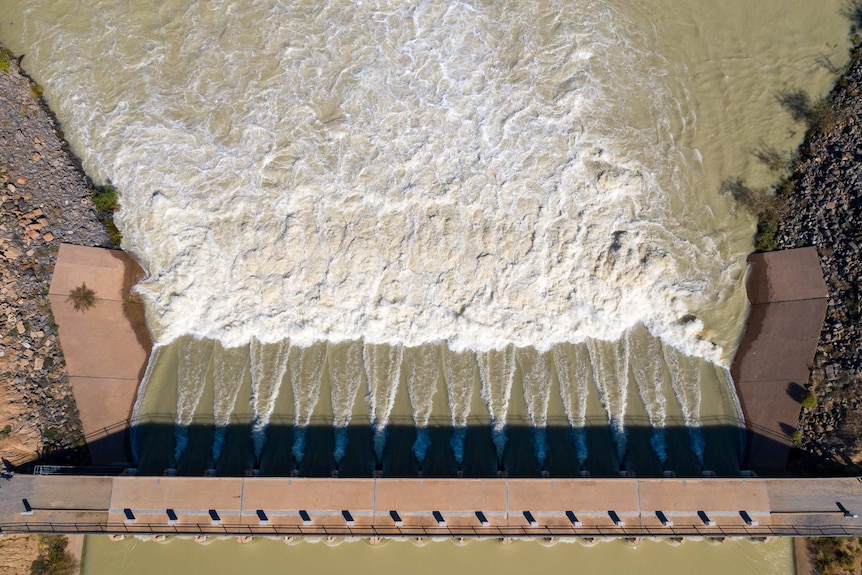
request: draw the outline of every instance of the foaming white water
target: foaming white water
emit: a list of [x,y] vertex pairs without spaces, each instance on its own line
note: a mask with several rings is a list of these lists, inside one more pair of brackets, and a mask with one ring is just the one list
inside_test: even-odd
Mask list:
[[449,408],[453,430],[451,445],[458,467],[462,465],[463,461],[465,436],[472,398],[475,375],[477,367],[475,354],[469,350],[457,353],[444,347],[443,352],[443,372],[446,385]]
[[704,442],[701,430],[700,410],[701,402],[701,373],[696,360],[684,356],[674,349],[668,346],[663,346],[663,354],[670,376],[675,395],[680,405],[685,423],[691,436],[692,448],[702,467],[704,452]]
[[466,427],[470,411],[474,382],[477,366],[475,354],[470,351],[454,352],[444,348],[443,353],[444,379],[446,383],[449,407],[453,427],[459,428]]
[[607,413],[608,419],[617,448],[618,462],[622,468],[624,464],[627,442],[627,438],[625,426],[625,418],[628,390],[628,355],[625,349],[625,340],[609,342],[589,339],[587,343],[593,374],[593,380],[597,387],[603,405]]
[[[155,394],[147,394],[148,389],[152,383],[152,374],[162,355],[164,348],[160,346],[154,346],[150,356],[150,361],[145,370],[132,411],[132,423],[136,423],[148,410]],[[140,462],[141,448],[137,431],[137,425],[132,424],[130,428],[130,444],[133,459]],[[175,442],[178,446],[177,437],[177,431],[178,427],[175,427]],[[174,462],[177,462],[176,449]],[[175,415],[174,421],[178,420]],[[185,439],[187,444],[187,436]]]
[[255,453],[255,458],[259,460],[266,437],[265,433],[275,406],[281,386],[287,376],[288,364],[291,348],[290,343],[285,341],[274,344],[262,344],[254,338],[250,345],[250,363],[251,385],[252,390],[251,403],[253,411],[252,431]]
[[236,405],[239,391],[245,378],[249,376],[249,346],[243,346],[219,350],[220,346],[216,344],[212,357],[212,376],[214,395],[212,411],[215,425],[215,430],[213,444],[213,458],[216,463],[219,461],[225,438],[226,432]]
[[403,352],[403,348],[399,346],[375,345],[365,343],[363,350],[365,368],[368,384],[368,394],[367,399],[370,409],[371,424],[374,430],[374,448],[379,463],[382,459],[385,442],[385,434],[399,385]]
[[[186,334],[214,337],[230,348],[257,338],[264,342],[362,339],[410,346],[446,340],[456,349],[498,349],[510,344],[544,350],[559,342],[617,338],[638,321],[679,349],[723,363],[737,334],[718,334],[696,318],[715,308],[744,306],[732,297],[744,274],[743,254],[704,234],[676,205],[700,205],[697,154],[676,144],[695,125],[674,99],[661,60],[623,13],[601,0],[536,2],[526,18],[522,3],[360,2],[334,1],[323,4],[216,1],[164,4],[150,16],[130,18],[126,4],[101,2],[82,33],[58,35],[50,24],[41,25],[55,52],[70,51],[81,58],[63,64],[81,86],[100,86],[95,98],[78,98],[82,90],[69,89],[58,104],[64,116],[72,118],[69,135],[96,177],[114,182],[121,192],[124,246],[142,257],[150,275],[140,287],[159,344]],[[107,40],[112,50],[110,75],[99,64],[102,52],[81,50]],[[729,218],[727,205],[708,206],[720,218]]]
[[548,448],[546,438],[546,433],[548,406],[551,391],[550,354],[541,353],[531,348],[515,350],[515,358],[521,372],[524,397],[526,405],[528,419],[532,430],[536,455],[540,466],[544,466]]
[[289,361],[291,383],[294,399],[294,444],[292,450],[295,459],[299,463],[303,460],[305,445],[305,434],[319,399],[321,379],[326,357],[326,344],[319,343],[309,347],[293,349]]
[[626,342],[635,383],[646,410],[649,421],[653,428],[652,446],[663,467],[667,459],[667,449],[665,429],[667,413],[667,402],[664,391],[664,373],[662,359],[662,347],[660,341],[646,333],[642,326],[638,324],[627,332]]
[[427,345],[417,348],[408,348],[404,350],[404,363],[406,367],[407,386],[413,412],[414,423],[418,427],[427,427],[433,410],[433,400],[437,387],[436,383],[439,377],[439,350],[437,346]]
[[566,344],[553,347],[552,352],[555,369],[560,385],[560,392],[564,410],[569,423],[574,433],[579,463],[583,465],[588,456],[585,434],[587,403],[592,372],[588,350],[585,344]]
[[329,373],[335,442],[334,457],[337,466],[343,458],[347,445],[347,427],[351,421],[353,408],[362,382],[363,364],[363,351],[361,342],[354,341],[328,345],[327,359]]
[[478,363],[481,385],[481,395],[489,410],[492,439],[496,448],[498,461],[502,461],[507,439],[505,430],[511,393],[515,372],[515,356],[513,347],[509,346],[501,350],[492,350],[476,354]]
[[433,408],[433,399],[437,389],[437,384],[439,377],[439,348],[435,345],[426,345],[418,348],[408,348],[404,350],[404,360],[407,372],[407,386],[411,404],[414,423],[417,429],[417,437],[413,447],[414,454],[420,464],[424,461],[430,442],[428,427]]
[[206,385],[208,381],[212,381],[211,366],[214,344],[204,345],[187,338],[180,343],[177,386],[177,406],[175,434],[175,463],[179,461],[188,443],[188,428],[192,423]]

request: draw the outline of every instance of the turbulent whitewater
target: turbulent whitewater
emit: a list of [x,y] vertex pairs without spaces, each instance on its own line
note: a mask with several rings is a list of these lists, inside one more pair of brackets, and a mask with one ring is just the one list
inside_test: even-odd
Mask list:
[[691,0],[428,1],[178,0],[153,4],[99,0],[0,0],[0,30],[38,81],[89,175],[118,187],[123,247],[140,258],[149,275],[136,289],[142,294],[156,345],[135,408],[136,422],[171,422],[138,433],[134,452],[142,470],[227,473],[306,474],[428,473],[484,476],[498,472],[557,475],[719,471],[733,475],[739,451],[739,410],[726,371],[747,312],[743,281],[754,221],[718,193],[721,179],[742,177],[766,186],[750,151],[763,143],[790,150],[795,141],[773,91],[829,76],[815,65],[844,50],[833,42],[838,10],[803,2],[718,5]]
[[[739,329],[704,323],[703,315],[741,316],[745,247],[702,233],[704,210],[719,222],[732,218],[728,204],[704,205],[696,151],[677,144],[693,129],[695,118],[674,98],[663,61],[621,11],[604,2],[541,1],[526,11],[521,2],[331,2],[323,4],[223,1],[166,4],[132,20],[124,3],[103,3],[77,35],[61,34],[60,26],[36,23],[55,51],[72,51],[81,57],[64,62],[64,80],[98,94],[84,99],[67,86],[59,103],[61,115],[77,118],[69,132],[91,172],[121,189],[123,246],[141,257],[150,276],[140,286],[158,345],[188,334],[220,340],[225,347],[286,340],[303,346],[319,340],[414,345],[446,340],[452,349],[499,350],[508,344],[545,350],[557,343],[616,339],[639,321],[653,334],[687,354],[726,364]],[[112,48],[107,56],[84,48],[107,40]]]

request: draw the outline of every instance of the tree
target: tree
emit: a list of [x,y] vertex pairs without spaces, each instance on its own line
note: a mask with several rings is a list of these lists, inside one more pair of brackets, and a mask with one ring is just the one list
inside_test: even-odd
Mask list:
[[89,309],[95,305],[96,295],[94,291],[86,286],[85,282],[73,289],[69,292],[68,301],[72,302],[75,311],[83,312]]

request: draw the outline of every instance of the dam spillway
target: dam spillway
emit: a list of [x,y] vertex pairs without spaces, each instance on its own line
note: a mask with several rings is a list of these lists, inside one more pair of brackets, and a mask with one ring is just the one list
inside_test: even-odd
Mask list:
[[[61,326],[61,337],[76,344],[68,347],[72,376],[94,463],[136,466],[123,445],[123,426],[132,425],[142,450],[138,454],[139,473],[160,475],[171,469],[183,475],[245,474],[368,477],[376,474],[391,477],[468,477],[579,477],[585,475],[614,477],[622,474],[700,476],[705,470],[693,447],[701,440],[707,470],[723,476],[738,475],[743,442],[735,415],[727,426],[720,420],[703,419],[696,435],[682,413],[665,415],[661,428],[649,414],[625,417],[627,443],[642,459],[629,459],[625,468],[619,466],[613,430],[588,370],[571,370],[572,364],[558,361],[550,395],[530,394],[520,375],[513,377],[502,464],[494,440],[500,430],[491,425],[476,367],[461,354],[442,366],[449,372],[438,376],[439,389],[431,399],[416,388],[416,366],[401,369],[405,387],[391,408],[385,431],[381,466],[377,429],[369,416],[370,405],[364,394],[362,346],[340,344],[340,360],[329,363],[323,354],[301,354],[281,346],[259,346],[238,363],[250,366],[239,387],[247,394],[246,400],[231,399],[234,411],[245,404],[247,419],[226,424],[192,409],[184,427],[177,424],[176,396],[165,399],[170,412],[128,419],[135,389],[117,394],[116,373],[91,372],[106,365],[93,359],[95,351],[108,357],[128,356],[129,348],[142,353],[135,324],[121,306],[107,307],[97,316],[74,314],[61,289],[83,279],[104,293],[116,293],[124,301],[123,283],[133,263],[107,250],[62,246],[50,297]],[[787,368],[787,362],[765,362],[792,341],[798,348],[792,375],[804,370],[822,320],[814,315],[788,332],[780,317],[797,317],[791,301],[771,307],[766,324],[757,319],[747,332],[746,354],[737,359],[735,371],[777,381],[772,387],[748,384],[751,376],[742,377],[753,441],[762,451],[747,464],[780,472],[788,440],[783,430],[799,410],[798,398],[784,393],[783,372],[770,377],[763,365]],[[801,302],[821,306],[822,281],[814,251],[805,249],[758,256],[750,281],[778,295],[755,301],[802,297],[781,295],[782,286],[811,285]],[[299,421],[291,411],[297,405],[293,390],[304,385],[293,373],[276,377],[261,367],[290,365],[291,355],[301,365],[307,365],[325,381],[324,373],[343,384],[323,391]],[[564,404],[567,389],[574,398],[579,391],[593,402],[579,413]],[[516,367],[534,371],[537,356],[515,351]],[[336,418],[329,409],[343,401],[353,402],[354,412]],[[409,350],[405,355],[427,370],[434,357]],[[644,401],[634,383],[639,376],[634,369],[628,382],[630,402]],[[175,468],[178,438],[185,440],[184,453],[197,455],[180,461],[186,467]],[[111,335],[80,346],[80,334],[98,335],[108,329]],[[665,437],[664,461],[655,447],[657,430]],[[273,404],[277,406],[264,417],[253,413],[261,403]],[[213,370],[212,358],[205,356],[204,368],[185,368],[187,372]],[[454,374],[474,374],[471,387]],[[417,439],[424,439],[424,459],[417,456]],[[121,364],[125,373],[136,373],[142,366]],[[286,392],[270,384],[277,378]],[[218,445],[220,466],[213,468]],[[532,408],[526,406],[530,398],[536,399]],[[297,459],[297,445],[305,449]],[[767,406],[781,405],[780,413]],[[168,364],[178,373],[176,361]]]
[[[658,376],[643,382],[615,365],[628,354],[624,344],[563,345],[546,354],[512,348],[498,352],[457,354],[440,345],[400,349],[352,342],[333,346],[324,343],[305,348],[280,344],[224,349],[215,341],[185,339],[157,351],[151,374],[162,390],[157,397],[144,388],[135,414],[133,440],[138,469],[159,475],[171,467],[183,475],[201,475],[212,469],[217,475],[241,475],[254,468],[264,475],[283,475],[365,477],[378,473],[386,476],[491,477],[503,472],[512,476],[612,476],[627,472],[659,477],[667,469],[686,475],[699,475],[705,468],[726,476],[737,474],[743,442],[740,414],[713,411],[733,402],[727,400],[681,409],[676,390],[687,385],[690,394],[707,372],[714,380],[711,387],[733,395],[725,372],[683,357],[673,350],[664,353],[674,361],[669,368],[660,355]],[[280,373],[253,361],[262,354],[282,360]],[[680,363],[699,379],[684,382]],[[593,374],[606,384],[597,386]],[[661,343],[652,340],[661,355]],[[637,368],[640,356],[630,360]],[[265,406],[261,396],[271,397]]]

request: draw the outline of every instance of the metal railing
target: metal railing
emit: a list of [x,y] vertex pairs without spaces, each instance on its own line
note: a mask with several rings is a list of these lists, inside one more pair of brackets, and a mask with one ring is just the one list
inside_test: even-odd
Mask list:
[[576,527],[552,526],[338,526],[215,524],[114,523],[102,522],[82,523],[21,522],[4,524],[0,533],[11,533],[193,535],[279,537],[400,538],[451,537],[460,538],[628,538],[642,537],[665,538],[692,537],[724,538],[733,537],[757,538],[772,537],[829,537],[862,536],[862,526],[838,525],[706,526],[652,526],[644,525],[610,526],[588,525]]

